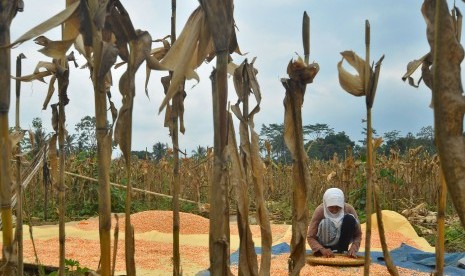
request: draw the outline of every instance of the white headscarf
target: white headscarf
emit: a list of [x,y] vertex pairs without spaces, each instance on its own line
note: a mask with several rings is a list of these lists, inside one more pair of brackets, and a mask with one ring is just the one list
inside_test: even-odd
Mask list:
[[[344,194],[341,189],[335,188],[331,188],[327,189],[323,196],[323,200],[324,214],[325,218],[327,218],[331,220],[338,229],[341,227],[342,222],[344,215],[344,204],[345,206],[344,198]],[[330,212],[328,208],[330,206],[337,206],[341,207],[340,211],[338,213],[334,214]]]

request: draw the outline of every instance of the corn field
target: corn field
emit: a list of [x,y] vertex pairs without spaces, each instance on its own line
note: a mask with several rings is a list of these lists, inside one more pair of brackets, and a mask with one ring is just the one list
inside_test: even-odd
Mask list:
[[[111,212],[125,212],[125,266],[127,275],[136,275],[134,230],[130,214],[140,206],[167,199],[173,212],[173,275],[182,275],[179,251],[180,207],[209,216],[209,269],[212,275],[230,275],[230,214],[237,213],[241,241],[238,274],[243,275],[270,275],[271,243],[270,220],[293,224],[288,267],[290,275],[298,275],[304,264],[309,211],[320,203],[324,191],[332,186],[347,191],[347,199],[363,214],[365,209],[367,223],[364,274],[369,275],[370,260],[371,212],[376,211],[384,255],[390,274],[399,275],[387,252],[381,217],[381,208],[399,212],[425,202],[429,207],[438,204],[439,233],[443,230],[446,184],[454,209],[465,226],[465,146],[463,134],[463,118],[465,111],[465,100],[461,83],[460,64],[465,54],[460,43],[462,23],[461,13],[455,5],[450,13],[446,0],[425,0],[421,11],[425,19],[430,52],[409,64],[404,78],[415,85],[410,75],[422,64],[422,78],[433,94],[435,138],[438,155],[431,157],[420,148],[411,149],[403,156],[392,149],[389,156],[375,154],[383,140],[373,138],[372,111],[384,54],[375,64],[370,61],[371,29],[369,21],[365,20],[365,59],[350,51],[341,52],[343,59],[338,63],[339,83],[344,90],[355,96],[364,98],[366,103],[366,159],[356,159],[350,151],[329,161],[311,160],[304,148],[302,108],[306,90],[310,88],[321,67],[317,62],[310,63],[310,17],[304,12],[302,27],[303,56],[289,62],[285,70],[288,76],[279,80],[285,89],[283,139],[292,157],[291,165],[277,164],[260,156],[259,137],[255,130],[254,116],[259,112],[262,96],[257,78],[258,70],[246,59],[239,65],[232,63],[232,54],[244,55],[238,43],[233,0],[201,0],[188,19],[180,35],[176,36],[176,1],[172,0],[171,34],[161,39],[152,38],[149,32],[135,28],[128,11],[120,0],[65,0],[65,9],[11,41],[10,26],[17,13],[24,10],[23,0],[0,0],[0,194],[3,243],[2,275],[23,275],[22,239],[13,236],[13,210],[18,203],[32,224],[31,214],[59,220],[59,275],[65,275],[65,220],[73,216],[99,214],[100,273],[105,276],[114,274],[115,263],[111,248]],[[166,76],[161,78],[165,94],[157,110],[165,116],[164,126],[168,128],[172,143],[170,154],[159,161],[139,160],[131,155],[136,87],[136,73],[143,63],[146,70],[146,88],[152,70],[165,72]],[[196,69],[215,58],[216,64],[210,76],[212,96],[214,146],[203,159],[180,157],[178,135],[185,132],[184,118],[185,80],[199,79]],[[70,103],[68,87],[73,80],[69,65],[72,60],[77,68],[74,52],[69,51],[72,45],[85,60],[94,94],[96,156],[65,155],[66,126],[66,106]],[[19,125],[21,82],[46,81],[50,83],[42,108],[51,107],[53,134],[36,156],[22,155],[19,142],[26,133]],[[11,75],[11,48],[30,40],[42,47],[38,51],[51,61],[39,61],[33,73]],[[260,267],[255,253],[249,221],[249,213],[255,213],[261,229],[262,253]],[[16,130],[10,134],[8,117],[10,109],[11,79],[16,80]],[[237,104],[228,105],[228,75],[233,75],[234,88],[238,97]],[[42,34],[61,26],[61,39],[53,41]],[[118,110],[112,99],[112,90],[116,83],[122,99]],[[122,66],[126,69],[117,82],[113,80],[112,70]],[[112,160],[112,142],[120,147],[123,156]],[[342,68],[342,61],[346,61],[357,71],[356,76]],[[232,113],[239,122],[239,138],[236,142]],[[22,218],[17,223],[17,235],[22,233]],[[152,48],[152,42],[162,42],[162,47]],[[439,253],[437,263],[442,267]],[[248,101],[252,94],[255,101]]]

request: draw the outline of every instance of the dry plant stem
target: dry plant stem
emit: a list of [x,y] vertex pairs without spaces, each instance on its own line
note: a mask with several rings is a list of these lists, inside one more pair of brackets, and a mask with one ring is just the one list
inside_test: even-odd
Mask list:
[[371,232],[372,222],[371,224],[372,204],[372,176],[373,160],[372,156],[373,152],[372,145],[372,135],[371,112],[371,106],[368,102],[369,98],[370,98],[369,93],[370,67],[369,63],[370,59],[370,26],[368,20],[366,20],[365,29],[365,42],[366,48],[364,89],[366,94],[365,96],[367,103],[367,151],[366,174],[366,231],[365,256],[364,275],[367,276],[369,275],[370,263],[370,254]]
[[228,55],[227,51],[217,52],[217,68],[211,74],[212,86],[214,135],[214,154],[213,177],[211,188],[210,199],[211,203],[210,216],[209,250],[210,258],[210,271],[212,275],[229,275],[229,250],[230,250],[228,192],[226,163],[224,155],[227,137],[227,96],[228,92],[227,79],[227,71]]
[[[12,248],[13,244],[12,216],[11,199],[11,173],[9,163],[11,151],[10,147],[9,134],[8,115],[10,104],[10,85],[11,66],[10,61],[11,55],[10,48],[0,48],[0,135],[0,190],[1,216],[3,228],[2,234],[3,236],[3,250],[2,261],[9,261],[9,257],[13,256]],[[14,6],[13,1],[3,0],[0,3],[0,45],[10,45],[10,26]],[[8,263],[3,270],[3,275],[13,275],[11,267]]]
[[69,72],[67,67],[66,60],[63,59],[60,61],[62,69],[65,71],[57,73],[58,82],[59,104],[59,122],[58,126],[59,154],[59,160],[60,164],[59,169],[59,181],[58,185],[59,195],[59,240],[60,248],[59,275],[65,275],[65,185],[64,181],[65,159],[65,147],[64,143],[65,139],[65,104],[64,100],[66,96],[67,87],[69,82]]
[[382,247],[384,259],[390,275],[397,276],[399,275],[397,268],[394,264],[389,252],[389,249],[387,245],[384,227],[384,224],[382,218],[381,206],[379,200],[379,186],[375,184],[374,191],[374,200],[376,211],[376,215],[377,219],[380,242]]
[[[243,121],[240,122],[241,141],[240,142],[240,151],[242,162],[244,179],[238,187],[238,214],[237,212],[238,220],[238,226],[241,242],[239,258],[239,275],[258,275],[258,269],[257,258],[254,247],[254,243],[252,237],[249,224],[249,204],[248,189],[250,181],[249,175],[252,176],[253,172],[248,171],[250,157],[246,155],[251,153],[250,146],[248,127],[249,103],[249,88],[244,80],[242,89],[243,99],[243,110],[242,115]],[[228,137],[228,145],[231,141],[232,137]],[[231,131],[229,135],[235,135]],[[247,153],[243,150],[247,147]],[[232,115],[229,119],[232,120]]]
[[465,100],[461,80],[461,71],[460,64],[463,60],[464,54],[463,48],[457,40],[448,7],[446,1],[439,1],[425,0],[422,8],[422,12],[427,23],[427,36],[433,56],[433,64],[435,69],[433,73],[433,99],[435,126],[435,136],[442,170],[455,208],[460,218],[462,226],[465,227],[465,185],[465,139],[463,136],[463,122],[465,110]]
[[109,174],[110,172],[111,150],[111,133],[107,128],[107,102],[104,84],[98,82],[98,73],[100,70],[100,59],[102,55],[102,45],[100,40],[94,39],[98,36],[94,34],[93,44],[94,58],[94,67],[92,73],[92,77],[94,88],[94,93],[96,124],[97,148],[98,173],[99,191],[99,230],[100,242],[101,264],[101,275],[110,275],[111,271],[111,211],[110,182]]
[[[21,169],[21,156],[20,158],[21,149],[20,144],[18,144],[16,154],[17,154],[16,161],[16,186],[17,184],[16,193],[17,197],[16,212],[17,219],[16,226],[16,240],[18,244],[18,262],[17,275],[22,276],[24,271],[23,248],[23,219],[22,212],[23,208],[22,204],[22,192]],[[21,82],[18,80],[16,80],[16,95],[15,130],[20,132],[20,98]],[[23,54],[19,54],[16,60],[16,76],[19,77],[21,76],[21,61],[24,56]]]
[[[179,160],[179,143],[178,139],[179,131],[178,119],[179,115],[179,109],[182,99],[183,93],[183,88],[179,87],[179,91],[174,97],[172,101],[173,105],[173,109],[171,114],[172,126],[171,135],[174,152],[173,177],[173,197],[172,201],[173,215],[173,276],[182,275],[180,265],[180,239],[179,235],[180,230],[179,199],[180,189]],[[172,45],[176,42],[176,0],[172,0],[171,3],[172,12],[171,21],[171,39]],[[172,72],[170,72],[170,76],[172,76]]]
[[444,268],[445,238],[445,214],[447,195],[447,185],[445,181],[444,176],[442,169],[439,170],[440,186],[438,192],[438,203],[437,226],[436,243],[435,247],[436,263],[435,275],[439,276],[443,275]]
[[173,275],[176,276],[181,275],[180,268],[180,249],[179,251],[180,243],[179,239],[180,225],[180,217],[179,213],[180,209],[179,203],[180,185],[179,162],[179,146],[178,137],[179,133],[178,120],[178,113],[180,101],[182,100],[182,92],[180,91],[174,96],[173,100],[172,121],[172,132],[171,134],[174,152],[173,177],[173,198],[172,202],[173,212]]
[[116,262],[118,246],[119,230],[119,219],[117,214],[114,214],[116,222],[114,233],[114,244],[113,251],[112,268],[111,275],[114,276],[115,272]]
[[366,174],[366,221],[365,254],[365,258],[364,275],[367,276],[369,275],[370,255],[371,231],[372,224],[371,220],[372,208],[372,164],[373,160],[372,155],[372,139],[371,116],[371,109],[367,109],[367,151]]
[[286,79],[281,82],[286,90],[286,95],[284,100],[285,112],[285,141],[287,146],[291,152],[293,159],[292,171],[293,173],[293,186],[292,231],[291,248],[289,268],[290,275],[299,275],[300,271],[305,264],[306,239],[308,223],[308,209],[307,202],[308,196],[307,192],[309,183],[309,178],[307,170],[307,159],[303,143],[302,122],[302,116],[301,111],[306,85],[291,79]]

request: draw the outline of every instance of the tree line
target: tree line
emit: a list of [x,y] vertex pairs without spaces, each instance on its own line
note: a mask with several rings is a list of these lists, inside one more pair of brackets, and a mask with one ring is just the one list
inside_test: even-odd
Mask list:
[[[365,158],[366,140],[353,141],[344,131],[337,132],[327,124],[316,123],[303,126],[305,148],[309,158],[319,160],[330,160],[336,155],[342,159],[350,151],[358,158]],[[376,130],[373,130],[374,137],[380,137],[384,140],[382,144],[377,150],[377,154],[388,155],[395,152],[401,155],[405,154],[409,149],[421,147],[430,156],[436,154],[436,148],[434,142],[434,130],[432,126],[424,126],[416,133],[409,132],[403,136],[399,130],[386,131],[383,135],[378,135]],[[95,155],[97,147],[95,136],[96,122],[95,117],[85,115],[74,127],[75,133],[66,135],[65,150],[67,155],[81,155],[89,157]],[[268,125],[263,124],[260,131],[261,151],[263,158],[270,158],[273,162],[288,164],[293,161],[284,142],[284,124],[273,123]],[[50,134],[44,130],[41,118],[37,117],[32,120],[32,127],[29,137],[23,140],[22,147],[25,151],[36,152]],[[168,143],[158,142],[153,143],[151,149],[132,151],[132,155],[139,159],[159,161],[170,156],[171,150]],[[199,160],[206,158],[208,147],[199,145],[189,153],[184,151],[183,156]],[[271,151],[267,152],[267,142]],[[366,132],[365,128],[362,133]]]

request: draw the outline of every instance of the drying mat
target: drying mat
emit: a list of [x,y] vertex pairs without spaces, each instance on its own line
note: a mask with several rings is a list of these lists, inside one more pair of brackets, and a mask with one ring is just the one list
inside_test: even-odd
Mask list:
[[339,253],[335,253],[333,258],[329,258],[318,256],[319,257],[312,255],[314,254],[308,254],[306,257],[306,262],[311,265],[317,265],[338,266],[363,266],[365,262],[364,257],[362,256],[357,256],[357,258],[348,257],[346,254]]

